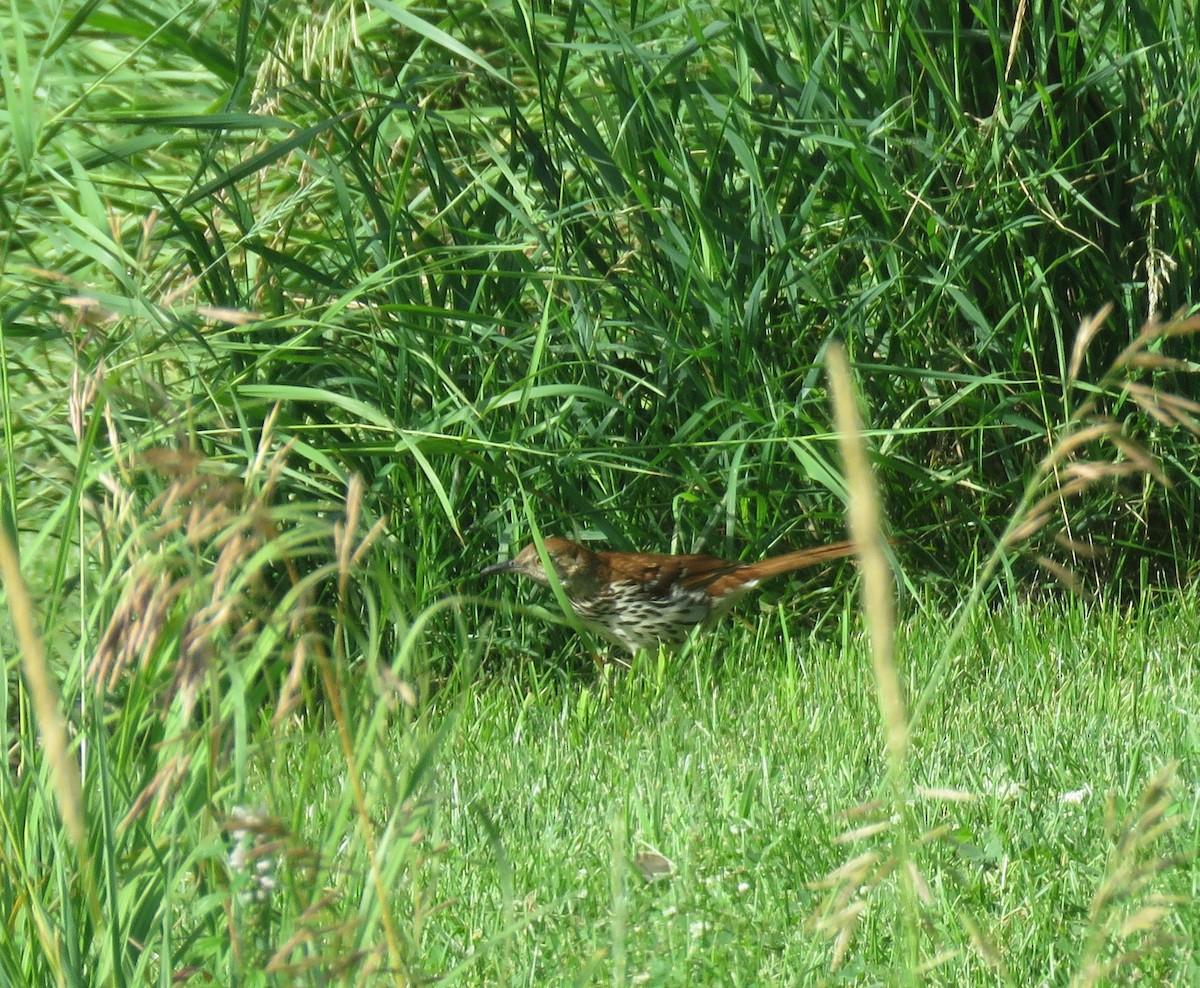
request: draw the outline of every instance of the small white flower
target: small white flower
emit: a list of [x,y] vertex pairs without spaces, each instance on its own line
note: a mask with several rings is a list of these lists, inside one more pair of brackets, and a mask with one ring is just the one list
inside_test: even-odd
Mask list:
[[229,832],[234,842],[228,856],[228,866],[232,876],[242,886],[238,894],[243,903],[265,903],[278,885],[275,875],[277,861],[273,856],[261,853],[260,848],[265,841],[263,831],[267,823],[267,816],[238,806],[231,811]]
[[1092,793],[1092,786],[1086,783],[1083,787],[1062,794],[1059,798],[1060,803],[1068,805],[1081,805]]
[[1021,783],[1010,781],[993,783],[990,787],[990,795],[996,799],[1005,802],[1014,800],[1020,795],[1024,788]]

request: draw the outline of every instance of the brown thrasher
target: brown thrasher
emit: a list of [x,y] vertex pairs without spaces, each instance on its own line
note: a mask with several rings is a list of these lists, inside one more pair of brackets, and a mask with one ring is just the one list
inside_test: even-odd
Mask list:
[[[764,579],[853,554],[854,544],[843,542],[797,551],[746,564],[702,555],[674,555],[595,551],[564,538],[546,538],[543,545],[564,592],[578,618],[587,629],[632,651],[661,644],[680,644],[697,625],[707,627],[724,615],[741,596],[758,585]],[[504,572],[518,573],[546,586],[550,583],[535,544],[530,544],[511,560],[484,568],[480,576]]]

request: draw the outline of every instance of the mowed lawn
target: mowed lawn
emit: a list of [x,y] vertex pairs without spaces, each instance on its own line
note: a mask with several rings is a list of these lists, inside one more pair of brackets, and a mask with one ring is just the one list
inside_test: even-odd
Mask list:
[[[779,616],[764,616],[756,635],[733,623],[682,655],[646,659],[629,671],[555,673],[556,656],[518,660],[491,652],[470,687],[440,695],[434,725],[453,717],[430,785],[432,854],[422,865],[420,968],[463,984],[732,984],[888,983],[907,965],[938,984],[1083,984],[1126,951],[1120,974],[1154,984],[1196,982],[1196,862],[1200,687],[1195,656],[1200,620],[1195,603],[1172,599],[1145,615],[1079,605],[1000,608],[967,634],[912,734],[903,782],[889,786],[871,667],[853,612],[810,642],[803,627],[782,634]],[[940,655],[948,630],[939,620],[918,616],[904,624],[898,655],[910,699]],[[1143,791],[1173,765],[1174,779],[1164,801]],[[834,932],[852,929],[834,968]]]

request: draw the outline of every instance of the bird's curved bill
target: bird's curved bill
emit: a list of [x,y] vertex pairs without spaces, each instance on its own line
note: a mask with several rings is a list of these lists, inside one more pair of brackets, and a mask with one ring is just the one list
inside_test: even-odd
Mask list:
[[483,577],[499,573],[510,572],[515,568],[513,559],[488,566],[479,572],[478,576]]

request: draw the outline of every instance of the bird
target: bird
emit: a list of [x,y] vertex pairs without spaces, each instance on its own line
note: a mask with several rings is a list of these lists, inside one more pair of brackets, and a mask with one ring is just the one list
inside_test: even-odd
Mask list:
[[[559,536],[543,539],[544,551],[576,616],[587,630],[635,654],[641,649],[682,643],[696,627],[709,628],[742,597],[765,579],[854,554],[855,543],[844,541],[782,554],[750,564],[703,555],[678,555],[595,550]],[[536,544],[529,544],[510,560],[485,567],[479,577],[512,572],[546,586],[551,585]]]

